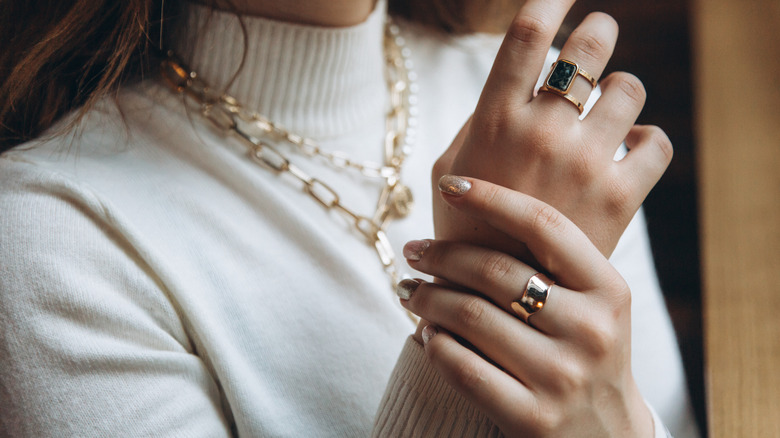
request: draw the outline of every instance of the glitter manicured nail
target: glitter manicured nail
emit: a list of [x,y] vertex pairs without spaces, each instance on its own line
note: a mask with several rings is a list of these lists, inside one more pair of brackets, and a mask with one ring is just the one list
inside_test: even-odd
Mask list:
[[433,325],[428,325],[423,329],[422,334],[423,343],[426,344],[438,333],[438,329]]
[[420,281],[412,279],[404,279],[397,284],[395,289],[396,293],[401,299],[405,300],[409,300],[414,292],[418,288],[421,283]]
[[406,244],[403,248],[403,254],[406,259],[414,261],[419,261],[421,258],[424,252],[430,245],[430,240],[414,240],[406,243]]
[[463,196],[471,187],[471,183],[460,177],[453,175],[445,175],[440,178],[438,184],[439,190],[450,195],[457,196]]

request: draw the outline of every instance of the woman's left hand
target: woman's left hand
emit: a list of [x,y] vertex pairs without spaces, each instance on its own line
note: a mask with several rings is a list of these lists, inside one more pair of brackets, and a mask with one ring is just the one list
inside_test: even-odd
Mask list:
[[[413,268],[469,290],[463,291],[432,283],[405,280],[402,284],[412,295],[402,305],[431,323],[423,332],[425,350],[433,365],[452,386],[481,409],[509,436],[559,437],[582,436],[615,437],[648,437],[653,435],[652,419],[635,382],[631,370],[631,295],[626,283],[584,233],[563,215],[548,205],[527,195],[479,180],[467,178],[472,187],[460,196],[442,194],[448,204],[464,214],[487,223],[518,241],[524,242],[555,283],[543,308],[530,316],[527,323],[515,316],[510,304],[522,295],[528,281],[537,271],[507,254],[470,244],[442,241],[417,241],[408,243],[403,252]],[[485,357],[459,342],[456,337],[463,339]]]

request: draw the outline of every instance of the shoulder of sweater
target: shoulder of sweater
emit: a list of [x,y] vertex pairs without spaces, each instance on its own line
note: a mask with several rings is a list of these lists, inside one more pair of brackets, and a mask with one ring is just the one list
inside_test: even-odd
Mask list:
[[134,241],[128,237],[126,220],[112,202],[89,182],[68,171],[59,171],[55,161],[45,162],[26,155],[7,154],[0,158],[0,239],[0,320],[17,328],[14,333],[4,333],[10,336],[27,336],[30,322],[51,315],[64,315],[68,318],[81,312],[90,312],[102,306],[106,312],[109,301],[115,306],[131,305],[153,311],[157,323],[186,345],[186,336],[177,322],[176,311],[164,295],[158,293],[159,279],[146,263]]
[[20,189],[21,185],[37,184],[39,191],[69,184],[71,189],[79,188],[98,193],[107,186],[122,181],[138,183],[140,178],[151,175],[172,175],[184,159],[184,155],[195,155],[199,150],[199,143],[192,118],[178,97],[156,82],[150,80],[127,86],[119,91],[116,96],[108,96],[99,101],[74,124],[72,120],[80,115],[74,110],[37,139],[17,147],[0,155],[0,191],[6,193]]

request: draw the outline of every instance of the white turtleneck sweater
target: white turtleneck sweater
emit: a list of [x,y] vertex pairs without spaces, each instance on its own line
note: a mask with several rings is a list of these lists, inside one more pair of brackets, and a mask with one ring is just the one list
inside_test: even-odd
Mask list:
[[[74,132],[18,147],[0,158],[0,435],[33,437],[162,436],[180,437],[255,436],[368,436],[372,431],[389,436],[469,436],[498,433],[485,416],[454,393],[428,364],[420,346],[407,339],[414,327],[398,303],[374,252],[342,221],[309,198],[294,181],[258,167],[248,160],[240,143],[213,130],[155,79],[121,89],[117,106],[108,98],[88,113]],[[324,149],[342,151],[359,160],[381,161],[387,93],[383,77],[382,36],[385,13],[381,4],[365,23],[350,28],[323,29],[245,17],[248,58],[228,92],[292,131],[315,138]],[[408,219],[390,225],[388,233],[397,252],[410,239],[432,237],[430,169],[474,107],[501,38],[490,36],[446,37],[409,25],[401,26],[419,76],[420,113],[417,146],[402,172],[417,197],[416,209]],[[633,289],[633,360],[635,376],[648,402],[679,437],[694,436],[680,357],[654,272],[642,216],[636,216],[611,259]],[[238,67],[244,40],[236,17],[191,6],[183,20],[180,53],[201,76],[213,84],[226,84]],[[336,189],[345,204],[367,214],[373,211],[379,188],[351,172],[336,170],[284,147],[295,163]],[[655,432],[663,436],[659,418]]]

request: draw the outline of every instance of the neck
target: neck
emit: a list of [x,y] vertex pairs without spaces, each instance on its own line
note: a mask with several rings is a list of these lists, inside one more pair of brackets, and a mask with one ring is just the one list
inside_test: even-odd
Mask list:
[[376,0],[301,0],[297,1],[283,0],[193,0],[194,2],[208,5],[219,9],[236,12],[243,15],[257,16],[285,22],[331,27],[343,27],[356,25],[366,20],[375,6]]

